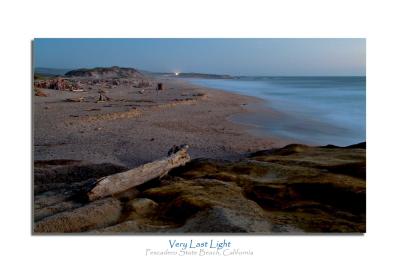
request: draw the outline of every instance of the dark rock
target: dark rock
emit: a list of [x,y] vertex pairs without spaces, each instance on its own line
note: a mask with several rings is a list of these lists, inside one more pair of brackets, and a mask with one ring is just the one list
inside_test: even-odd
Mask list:
[[106,198],[91,203],[79,208],[70,211],[62,212],[52,216],[47,217],[34,224],[34,233],[58,233],[79,232],[91,230],[98,228],[103,228],[116,223],[121,213],[121,208],[120,203],[118,200],[111,198]]
[[129,204],[133,211],[142,216],[144,216],[155,213],[157,209],[158,205],[157,203],[150,199],[146,198],[135,198],[137,199],[133,199]]
[[[152,180],[132,190],[125,191],[108,199],[107,203],[88,204],[76,191],[81,191],[95,183],[97,178],[122,171],[123,167],[110,164],[95,165],[72,160],[39,161],[35,162],[35,232],[72,232],[93,231],[97,233],[139,232],[194,233],[244,233],[309,232],[360,233],[365,232],[366,212],[366,152],[364,143],[345,147],[312,147],[294,144],[278,149],[259,151],[240,161],[231,161],[208,159],[195,159],[183,166],[173,170],[166,176]],[[176,151],[180,147],[174,146],[169,153]]]
[[191,218],[187,220],[183,226],[176,230],[178,232],[187,232],[192,233],[196,232],[203,233],[246,233],[250,232],[257,233],[266,233],[271,232],[272,226],[266,218],[259,217],[255,217],[251,214],[235,211],[237,210],[218,207],[214,207],[200,212]]

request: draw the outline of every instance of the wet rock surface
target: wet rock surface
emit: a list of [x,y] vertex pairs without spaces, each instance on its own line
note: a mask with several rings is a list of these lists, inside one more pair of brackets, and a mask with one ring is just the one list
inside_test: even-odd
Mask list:
[[315,233],[322,232],[345,233],[356,233],[365,232],[366,210],[365,143],[343,148],[333,146],[313,147],[302,145],[289,145],[283,148],[256,152],[239,161],[229,161],[209,159],[195,159],[183,166],[175,169],[161,179],[155,179],[119,194],[89,203],[79,192],[96,178],[126,170],[126,168],[111,164],[91,164],[73,160],[39,161],[35,162],[34,197],[34,233],[82,233],[99,234],[132,233],[257,233],[265,234],[276,233]]

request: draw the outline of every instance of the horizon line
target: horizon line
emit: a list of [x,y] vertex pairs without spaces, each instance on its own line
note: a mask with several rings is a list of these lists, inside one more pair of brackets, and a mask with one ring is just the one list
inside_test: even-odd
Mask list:
[[[237,77],[249,77],[253,76],[258,77],[366,77],[366,75],[339,75],[341,74],[335,75],[330,74],[322,75],[297,75],[293,74],[289,75],[281,75],[277,74],[273,75],[244,75],[220,73],[208,73],[204,72],[184,71],[179,71],[180,75],[181,73],[185,74],[192,73],[207,75],[221,75]],[[158,73],[173,74],[177,72],[175,71],[151,71],[134,67],[111,65],[109,66],[84,67],[76,68],[71,68],[49,67],[33,67],[34,71],[36,69],[47,69],[62,70],[66,70],[70,71],[80,69],[106,68],[116,67],[123,68],[132,68],[140,71],[152,73]]]

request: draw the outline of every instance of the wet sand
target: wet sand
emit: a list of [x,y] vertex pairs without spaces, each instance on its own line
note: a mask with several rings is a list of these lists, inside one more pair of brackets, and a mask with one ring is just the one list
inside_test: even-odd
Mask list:
[[[255,98],[191,85],[183,81],[165,78],[156,80],[164,83],[164,90],[158,92],[152,87],[147,88],[141,95],[139,88],[120,86],[107,90],[106,94],[111,100],[98,103],[99,89],[84,88],[85,92],[75,92],[55,90],[42,90],[48,97],[33,96],[34,112],[34,160],[69,159],[82,160],[94,163],[109,162],[129,167],[141,164],[163,157],[173,145],[188,144],[191,158],[201,157],[225,159],[235,159],[240,158],[247,153],[284,145],[289,142],[263,135],[258,136],[249,131],[250,127],[230,121],[232,117],[248,112],[249,106],[262,102]],[[67,102],[66,99],[76,99],[83,98],[82,102]]]

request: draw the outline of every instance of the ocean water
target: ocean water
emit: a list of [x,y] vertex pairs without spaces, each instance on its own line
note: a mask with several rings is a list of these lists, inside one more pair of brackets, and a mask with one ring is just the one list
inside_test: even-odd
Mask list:
[[[188,79],[190,83],[198,85],[232,92],[260,98],[264,100],[260,108],[252,113],[233,116],[233,121],[249,125],[253,132],[282,138],[291,142],[318,145],[332,144],[342,146],[358,143],[366,140],[366,77],[243,77],[236,79]],[[274,113],[270,114],[272,109]]]

